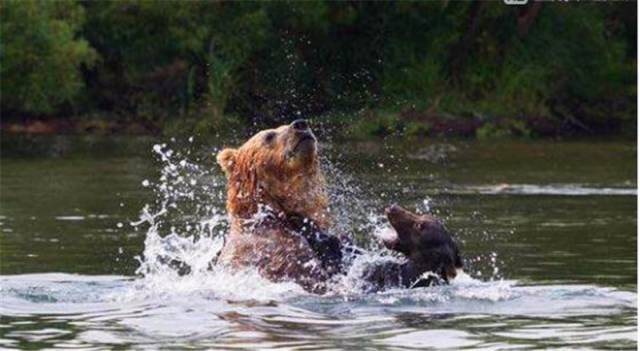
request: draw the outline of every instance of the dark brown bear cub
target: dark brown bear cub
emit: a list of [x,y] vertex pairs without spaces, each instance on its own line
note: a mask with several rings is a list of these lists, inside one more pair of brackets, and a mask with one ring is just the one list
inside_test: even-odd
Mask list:
[[463,265],[458,248],[452,237],[439,220],[428,214],[417,215],[397,205],[393,205],[385,210],[390,223],[396,232],[396,238],[387,238],[382,241],[387,248],[403,253],[407,258],[409,265],[405,269],[405,275],[410,277],[428,272],[432,272],[435,276],[422,281],[414,281],[412,286],[421,285],[428,285],[439,281],[448,282],[457,275],[458,270],[462,269]]
[[[411,288],[428,286],[448,283],[462,270],[463,266],[458,247],[450,234],[441,222],[433,216],[428,214],[415,214],[397,205],[393,205],[385,210],[388,219],[393,229],[393,235],[382,239],[383,244],[390,250],[401,253],[404,259],[400,261],[375,261],[368,264],[362,273],[361,279],[367,283],[362,288],[371,292],[400,287]],[[348,260],[337,266],[334,260],[342,258],[344,254],[353,257],[363,254],[364,250],[343,243],[315,228],[307,226],[308,231],[299,231],[305,237],[324,265],[336,267],[338,272],[341,268],[348,270]]]

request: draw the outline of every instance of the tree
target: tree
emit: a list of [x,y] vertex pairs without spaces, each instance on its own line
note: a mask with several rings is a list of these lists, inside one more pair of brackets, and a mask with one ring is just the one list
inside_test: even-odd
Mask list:
[[2,91],[2,108],[27,113],[39,113],[46,114],[54,112],[59,105],[73,102],[84,86],[81,67],[93,65],[97,58],[97,54],[84,39],[77,38],[77,34],[84,22],[84,10],[79,4],[69,1],[10,0],[0,2],[1,23],[0,28],[0,76]]

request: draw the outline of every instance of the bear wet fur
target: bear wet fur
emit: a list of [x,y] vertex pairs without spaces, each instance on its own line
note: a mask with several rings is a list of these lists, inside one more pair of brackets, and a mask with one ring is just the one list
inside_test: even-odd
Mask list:
[[[344,239],[328,234],[331,221],[329,215],[325,181],[319,164],[316,139],[305,120],[299,120],[287,125],[259,132],[238,148],[227,148],[218,153],[217,160],[227,178],[227,210],[230,217],[230,231],[217,261],[234,269],[256,267],[260,274],[273,281],[294,281],[310,292],[323,293],[327,290],[327,282],[332,276],[345,271],[343,254],[356,255],[363,252]],[[448,257],[430,251],[443,249],[440,245],[429,247],[434,241],[420,235],[433,236],[434,230],[417,232],[406,225],[409,221],[424,222],[424,218],[407,216],[408,211],[402,212],[392,206],[386,213],[397,234],[395,242],[384,242],[387,247],[406,256],[404,261],[373,264],[365,270],[362,278],[369,282],[373,291],[395,286],[422,286],[420,277],[427,271],[432,271],[447,281],[457,264],[461,265],[455,244],[451,241],[455,249],[448,250],[454,256]],[[447,268],[441,269],[437,262],[441,263]],[[442,226],[443,235],[449,237]]]
[[305,121],[300,120],[277,128],[259,132],[237,149],[229,148],[223,150],[217,155],[217,160],[227,177],[227,210],[230,217],[230,231],[218,261],[235,269],[255,266],[263,276],[274,281],[293,280],[309,291],[322,292],[325,288],[324,283],[331,275],[331,269],[300,232],[306,222],[317,231],[326,231],[329,225],[328,204],[324,178],[319,165],[316,139]]

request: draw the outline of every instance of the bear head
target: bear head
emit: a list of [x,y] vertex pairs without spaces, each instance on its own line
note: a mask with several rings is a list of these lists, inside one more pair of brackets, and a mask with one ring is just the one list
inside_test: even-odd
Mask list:
[[397,235],[382,239],[383,243],[387,248],[404,254],[419,272],[432,272],[447,280],[456,276],[458,269],[462,269],[463,265],[456,243],[440,221],[428,214],[417,215],[397,205],[393,205],[385,210],[388,219]]
[[307,122],[303,120],[297,120],[290,124],[267,130],[260,131],[238,148],[225,148],[217,154],[217,161],[228,179],[227,208],[233,219],[250,219],[263,207],[284,216],[295,215],[310,219],[323,229],[330,223],[327,212],[327,201],[325,181],[319,165],[317,141]]

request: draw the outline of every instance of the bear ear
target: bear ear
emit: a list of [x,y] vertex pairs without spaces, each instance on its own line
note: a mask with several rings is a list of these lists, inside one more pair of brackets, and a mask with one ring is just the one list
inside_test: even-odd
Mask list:
[[219,164],[226,175],[228,177],[231,173],[235,164],[235,160],[237,153],[237,149],[227,148],[217,153],[217,163]]

